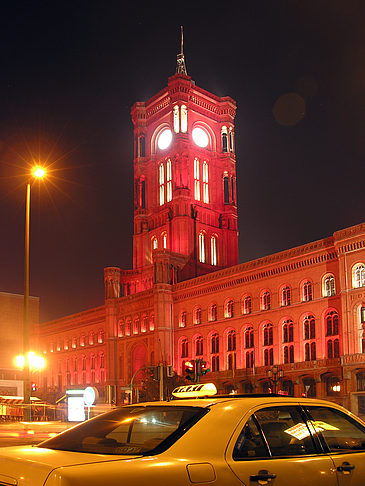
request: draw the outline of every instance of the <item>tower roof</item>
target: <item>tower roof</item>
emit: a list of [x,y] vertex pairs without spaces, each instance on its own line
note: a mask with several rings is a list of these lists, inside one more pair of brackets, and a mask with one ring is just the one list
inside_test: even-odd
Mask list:
[[183,26],[181,26],[181,50],[179,54],[177,55],[177,59],[176,74],[180,74],[187,75],[187,71],[184,57],[183,50]]

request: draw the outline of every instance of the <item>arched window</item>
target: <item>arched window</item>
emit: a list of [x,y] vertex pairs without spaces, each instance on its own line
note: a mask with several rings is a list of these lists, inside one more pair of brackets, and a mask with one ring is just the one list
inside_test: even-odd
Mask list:
[[201,312],[201,307],[196,307],[194,311],[194,324],[201,324],[202,321],[201,320],[202,315]]
[[254,366],[254,351],[247,351],[245,354],[246,368],[253,368]]
[[95,338],[94,331],[90,331],[89,334],[89,345],[94,345]]
[[219,371],[219,355],[214,355],[211,357],[211,361],[212,371],[215,372]]
[[269,366],[273,365],[273,349],[272,347],[270,348],[266,348],[264,351],[264,364],[265,366]]
[[337,312],[335,311],[330,311],[325,314],[325,319],[326,327],[325,325],[326,331],[326,336],[335,336],[339,334],[339,317]]
[[211,265],[217,265],[217,238],[214,234],[212,237],[211,235]]
[[234,317],[234,304],[232,300],[230,300],[226,302],[225,309],[225,316],[226,318],[230,318]]
[[271,297],[270,292],[266,290],[267,291],[263,291],[261,295],[261,310],[270,310],[271,306]]
[[98,332],[98,343],[100,344],[104,343],[105,333],[103,329],[100,329]]
[[233,130],[231,126],[229,129],[229,146],[230,152],[233,152],[234,150],[234,139]]
[[177,105],[175,105],[173,109],[173,121],[174,131],[175,133],[179,133],[180,129],[179,118],[179,106]]
[[242,313],[245,314],[250,314],[252,311],[252,300],[251,296],[246,296],[243,298],[242,305]]
[[203,202],[207,204],[209,203],[209,180],[208,169],[208,165],[207,161],[203,161]]
[[270,323],[266,323],[263,328],[263,345],[265,346],[269,346],[273,345],[273,325]]
[[141,332],[145,333],[146,331],[147,333],[148,327],[148,316],[146,315],[144,315],[142,319],[141,328]]
[[339,345],[339,339],[329,339],[327,342],[327,357],[330,358],[337,358],[340,356]]
[[141,157],[145,157],[145,137],[144,135],[140,135],[138,138],[138,156]]
[[316,338],[315,319],[313,315],[307,315],[304,319],[303,323],[304,331],[304,340],[309,340],[314,339]]
[[254,346],[254,331],[252,326],[248,326],[250,327],[247,327],[244,333],[244,338],[245,348],[253,348]]
[[353,288],[356,288],[365,287],[365,265],[361,263],[361,264],[356,265],[353,269]]
[[130,336],[131,334],[131,321],[129,318],[126,322],[125,327],[125,334],[126,336]]
[[198,158],[195,158],[194,161],[194,196],[195,200],[200,201],[201,196],[200,195],[200,163]]
[[227,364],[228,370],[231,370],[236,369],[236,354],[234,353],[229,353],[228,356]]
[[305,345],[305,361],[317,360],[316,359],[316,344],[313,340],[312,342],[306,342]]
[[289,319],[289,320],[284,321],[283,326],[283,341],[284,343],[293,342],[294,340],[294,326],[293,321]]
[[286,286],[282,288],[281,296],[281,300],[282,306],[287,306],[291,305],[291,290],[289,286]]
[[285,364],[294,362],[294,346],[292,345],[288,346],[284,346],[283,353],[283,360]]
[[[83,347],[84,347],[86,343],[85,342],[85,334],[83,334],[85,333],[81,334],[80,339],[80,346]],[[59,343],[57,346],[57,349],[59,352],[60,348]]]
[[236,334],[235,330],[229,330],[227,334],[227,351],[235,351],[236,349]]
[[181,132],[186,133],[188,128],[188,114],[187,107],[184,105],[182,105],[181,108]]
[[183,338],[181,342],[181,358],[185,358],[188,357],[188,342],[187,338]]
[[169,158],[166,162],[166,201],[169,202],[172,200],[172,176],[171,161]]
[[227,127],[225,126],[223,126],[221,132],[222,148],[222,152],[226,153],[227,151],[228,153],[228,138]]
[[307,302],[312,300],[312,283],[309,281],[305,281],[302,286],[302,300],[303,302]]
[[223,178],[223,184],[224,200],[224,204],[228,204],[230,203],[229,192],[229,180],[228,175],[225,174]]
[[157,237],[153,237],[152,240],[152,249],[154,250],[158,248],[158,242]]
[[139,334],[140,327],[140,323],[139,318],[135,318],[133,322],[133,334]]
[[154,314],[151,314],[150,317],[150,321],[149,328],[150,326],[150,331],[154,331]]
[[335,279],[333,275],[328,275],[324,277],[323,282],[323,296],[326,297],[334,296],[335,294]]
[[206,261],[205,242],[205,234],[202,232],[200,232],[199,235],[199,260],[201,263],[205,263]]
[[162,205],[165,203],[165,182],[164,165],[165,164],[161,163],[159,165],[159,204]]
[[145,209],[146,205],[146,184],[145,177],[141,176],[137,184],[137,193],[136,197],[138,206],[142,209]]
[[217,319],[217,306],[216,304],[212,304],[210,307],[209,314],[209,320],[212,321],[216,321]]
[[211,354],[215,354],[219,353],[219,337],[218,333],[215,332],[211,337]]
[[179,327],[186,327],[187,321],[187,313],[186,311],[182,311],[180,316],[180,320]]
[[202,336],[198,336],[195,341],[195,352],[196,356],[202,356],[203,354],[203,340]]
[[168,233],[164,232],[162,234],[162,245],[165,250],[167,247],[167,234]]

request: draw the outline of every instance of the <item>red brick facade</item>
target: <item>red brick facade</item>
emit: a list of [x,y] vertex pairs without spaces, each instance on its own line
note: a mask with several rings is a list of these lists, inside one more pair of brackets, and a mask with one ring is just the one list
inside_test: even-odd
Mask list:
[[[91,310],[40,325],[40,347],[49,361],[42,386],[63,392],[65,388],[83,385],[95,385],[103,392],[106,384],[118,403],[138,368],[161,363],[171,366],[181,376],[185,360],[202,358],[209,363],[211,371],[203,377],[205,381],[214,381],[221,390],[243,392],[277,390],[283,393],[331,398],[360,414],[365,414],[365,337],[362,332],[365,321],[365,223],[337,232],[332,237],[253,261],[238,265],[238,247],[234,137],[235,102],[229,97],[220,98],[200,88],[186,74],[176,74],[169,79],[167,87],[146,103],[136,103],[132,108],[135,147],[134,170],[135,198],[132,270],[105,268],[105,305]],[[275,382],[267,376],[273,365],[277,365],[278,373]]]

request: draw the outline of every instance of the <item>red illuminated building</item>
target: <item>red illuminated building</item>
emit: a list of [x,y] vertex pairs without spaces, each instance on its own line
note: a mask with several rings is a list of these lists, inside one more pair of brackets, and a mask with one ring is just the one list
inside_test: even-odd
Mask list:
[[365,223],[339,231],[327,238],[253,261],[238,265],[238,241],[234,118],[237,106],[229,96],[221,98],[198,87],[186,72],[183,53],[178,55],[177,73],[169,78],[167,87],[146,102],[138,102],[131,108],[134,131],[134,209],[133,270],[124,270],[114,267],[105,269],[105,302],[103,306],[39,325],[38,332],[41,351],[45,353],[48,365],[43,377],[42,390],[55,389],[61,393],[67,388],[88,385],[97,386],[103,395],[106,388],[118,403],[136,371],[143,366],[171,365],[177,374],[182,375],[185,361],[200,359],[207,361],[211,371],[202,377],[204,381],[213,381],[223,391],[253,392],[272,391],[298,396],[305,394],[334,400],[361,414],[365,414]]

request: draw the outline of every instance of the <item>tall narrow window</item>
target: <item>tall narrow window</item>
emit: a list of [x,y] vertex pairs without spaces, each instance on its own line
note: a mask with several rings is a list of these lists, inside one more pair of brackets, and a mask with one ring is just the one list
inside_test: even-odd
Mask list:
[[205,234],[202,232],[200,232],[199,235],[199,260],[201,263],[205,263],[206,262],[205,247]]
[[225,311],[225,317],[228,318],[232,318],[234,315],[234,304],[232,300],[230,300],[226,302]]
[[154,250],[158,248],[158,241],[156,237],[153,237],[152,240],[152,249]]
[[167,247],[167,234],[165,231],[162,235],[162,240],[163,248],[166,249]]
[[234,150],[234,142],[233,131],[231,127],[229,130],[229,146],[230,152],[233,152]]
[[253,348],[254,346],[254,331],[252,326],[249,326],[245,331],[244,336],[245,348]]
[[339,334],[339,317],[337,312],[335,311],[330,311],[326,314],[325,318],[326,326],[326,336],[335,336]]
[[356,288],[365,287],[365,265],[363,264],[359,264],[354,267],[353,272],[353,287]]
[[172,200],[172,178],[171,161],[169,158],[166,162],[166,201],[168,202]]
[[285,343],[294,341],[294,325],[292,320],[285,320],[283,326],[283,342]]
[[270,292],[268,291],[264,291],[261,295],[261,310],[270,310],[271,306],[271,299]]
[[209,189],[208,170],[208,164],[205,160],[203,163],[203,202],[205,203],[209,203]]
[[228,176],[225,175],[223,178],[223,182],[224,198],[224,204],[229,204],[229,181]]
[[138,153],[139,157],[145,157],[145,137],[144,135],[140,135],[138,141]]
[[196,356],[200,356],[203,355],[203,340],[202,336],[198,336],[196,339],[195,344],[195,352]]
[[187,107],[184,105],[182,105],[181,108],[181,132],[186,133],[187,131],[188,126],[187,113]]
[[200,173],[199,160],[200,159],[196,158],[194,160],[194,194],[195,200],[201,201],[200,200]]
[[211,352],[212,354],[216,354],[219,353],[219,337],[218,333],[214,333],[211,338]]
[[302,290],[303,294],[302,297],[304,302],[311,301],[312,299],[312,283],[309,281],[305,281],[303,284]]
[[184,338],[181,342],[181,358],[186,358],[188,355],[188,342],[187,338]]
[[216,304],[212,304],[210,308],[209,315],[209,320],[212,321],[216,321],[217,319],[217,306]]
[[289,286],[285,286],[282,290],[282,306],[289,306],[291,303],[291,290]]
[[177,104],[173,109],[173,121],[174,131],[175,133],[179,133],[180,129],[179,124],[179,107]]
[[323,296],[325,297],[329,297],[335,295],[335,279],[333,275],[328,275],[324,278],[323,285]]
[[231,200],[232,204],[235,204],[235,197],[234,182],[234,178],[235,177],[231,176]]
[[187,313],[186,311],[182,311],[180,317],[180,323],[179,327],[186,327],[187,319]]
[[245,296],[243,300],[242,307],[242,313],[245,314],[250,314],[252,311],[252,301],[251,296]]
[[222,141],[222,152],[228,152],[228,140],[227,127],[223,125],[221,133]]
[[235,351],[236,349],[236,334],[235,330],[230,330],[227,334],[227,351]]
[[217,238],[214,234],[211,238],[211,265],[217,265]]
[[165,202],[165,185],[164,168],[164,164],[162,163],[160,163],[159,168],[159,199],[160,205],[163,205]]
[[269,346],[273,345],[273,327],[271,323],[266,323],[263,329],[263,345],[265,346]]

